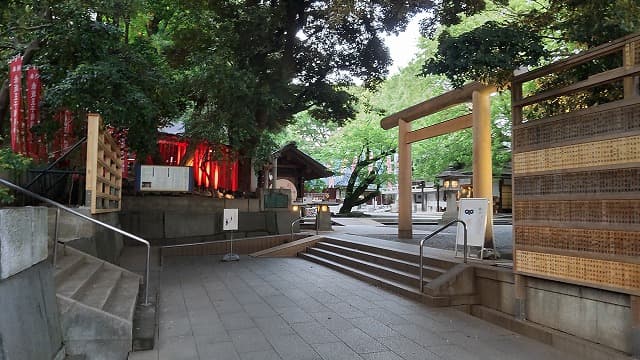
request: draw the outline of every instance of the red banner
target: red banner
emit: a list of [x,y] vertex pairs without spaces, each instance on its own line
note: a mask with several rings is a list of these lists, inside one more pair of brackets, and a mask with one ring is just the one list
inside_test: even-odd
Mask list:
[[17,57],[9,63],[10,95],[10,114],[11,136],[11,147],[14,152],[24,153],[24,125],[22,119],[21,103],[22,57]]
[[40,75],[38,69],[34,67],[32,67],[27,70],[27,86],[26,93],[27,99],[26,144],[26,151],[27,155],[35,159],[39,159],[42,152],[43,139],[40,137],[34,136],[31,129],[35,126],[39,124],[40,120],[39,115],[39,104],[41,96],[41,84]]

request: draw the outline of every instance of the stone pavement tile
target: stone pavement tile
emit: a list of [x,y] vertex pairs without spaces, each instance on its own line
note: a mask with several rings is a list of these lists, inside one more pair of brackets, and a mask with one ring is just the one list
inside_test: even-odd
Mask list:
[[330,311],[330,309],[318,301],[313,298],[309,296],[305,298],[296,299],[295,304],[308,313],[321,312],[326,312]]
[[127,359],[128,360],[158,360],[158,351],[159,350],[156,349],[152,350],[142,351],[130,352]]
[[352,323],[336,314],[335,312],[320,312],[310,314],[321,324],[326,328],[332,331],[335,330],[340,330],[349,329],[355,327]]
[[215,309],[218,314],[228,314],[242,312],[243,308],[241,304],[234,299],[233,300],[215,301],[213,303]]
[[281,360],[282,358],[273,350],[268,350],[266,351],[251,352],[245,353],[241,353],[240,356],[242,360]]
[[164,320],[161,316],[158,328],[159,336],[161,339],[165,338],[169,338],[181,336],[192,336],[192,330],[190,322],[187,316],[183,318],[175,320]]
[[415,312],[410,308],[401,303],[397,297],[395,299],[379,301],[373,301],[377,306],[382,307],[396,314],[401,315],[411,315]]
[[240,360],[240,358],[232,342],[216,342],[215,340],[208,337],[196,337],[198,355],[201,360],[215,359],[216,360]]
[[336,303],[330,303],[326,305],[330,309],[335,312],[342,317],[346,319],[354,318],[359,317],[364,317],[365,314],[355,307],[345,302],[338,302]]
[[334,333],[338,338],[352,349],[359,354],[372,353],[388,351],[386,347],[376,340],[365,333],[365,332],[358,328],[350,328],[352,329],[339,330],[335,330]]
[[296,305],[292,300],[285,296],[281,294],[277,295],[270,296],[264,297],[263,296],[264,301],[272,307],[276,311],[281,308],[286,308],[295,307]]
[[398,335],[393,329],[379,321],[371,317],[363,317],[359,318],[350,319],[350,321],[355,327],[359,328],[370,336],[377,339],[379,338],[386,337],[396,336]]
[[292,327],[283,319],[279,316],[275,316],[273,317],[257,318],[253,319],[257,326],[263,333],[267,338],[278,336],[289,335],[294,335],[296,334]]
[[311,344],[317,344],[337,342],[340,341],[338,338],[323,326],[314,320],[313,322],[302,323],[294,324],[292,326],[294,330],[306,343]]
[[233,330],[228,333],[238,353],[272,350],[272,347],[260,330],[256,326],[256,328]]
[[308,293],[309,297],[310,296],[321,303],[325,304],[340,302],[341,300],[339,298],[324,290],[315,290]]
[[243,329],[255,327],[255,324],[249,316],[244,312],[239,312],[235,313],[225,314],[220,314],[220,318],[222,322],[224,327],[227,331]]
[[435,332],[440,333],[452,331],[456,331],[462,324],[449,318],[443,317],[433,318],[432,316],[418,315],[413,315],[403,315],[402,318],[406,319],[410,323],[417,325]]
[[473,353],[466,349],[461,346],[451,344],[453,345],[440,345],[432,346],[428,347],[429,351],[434,353],[444,360],[483,360],[478,355]]
[[296,306],[291,306],[293,307],[281,308],[276,309],[282,318],[290,324],[303,323],[310,322],[314,321],[313,317],[306,312],[300,308]]
[[190,336],[184,336],[180,337],[173,337],[161,339],[158,345],[158,360],[198,360],[199,358],[196,349],[196,345],[194,337]]
[[215,313],[213,314],[204,314],[200,317],[191,317],[191,328],[194,336],[207,336],[219,338],[223,339],[223,341],[230,341],[230,340],[222,322]]
[[238,302],[239,303],[244,306],[245,305],[260,303],[264,303],[262,299],[259,295],[252,291],[248,292],[235,293],[235,291],[234,294]]
[[361,354],[361,357],[366,360],[403,360],[401,357],[394,353],[390,351],[385,351],[385,352],[363,354]]
[[402,358],[408,360],[439,360],[439,357],[425,348],[406,338],[401,336],[394,336],[378,339],[384,345]]
[[280,291],[270,285],[266,284],[262,284],[262,285],[254,287],[254,291],[260,296],[264,298],[267,297],[279,295],[281,294]]
[[390,329],[391,328],[398,333],[407,338],[414,341],[422,346],[428,346],[448,344],[449,342],[446,338],[442,336],[437,333],[424,328],[414,324],[402,324],[400,325],[390,325]]
[[367,315],[375,319],[388,326],[392,324],[407,324],[411,323],[409,320],[402,316],[392,313],[385,309],[378,307],[368,309],[364,309],[363,312]]
[[269,337],[269,340],[278,354],[285,360],[320,360],[321,358],[313,348],[302,340],[298,335],[284,335],[280,336]]
[[362,360],[362,358],[345,344],[341,342],[334,342],[336,343],[314,344],[313,346],[320,356],[325,360],[353,360],[358,359]]
[[348,296],[343,296],[342,299],[347,303],[357,308],[362,311],[366,311],[366,309],[371,309],[378,308],[378,306],[366,299],[361,296],[355,295],[352,295]]
[[[483,343],[485,347],[489,347],[497,350],[503,353],[512,355],[514,359],[529,360],[539,359],[552,360],[577,360],[577,357],[560,351],[549,346],[543,345],[531,339],[530,339],[518,335],[512,336],[485,340],[478,340]],[[469,349],[466,343],[465,348]]]
[[271,317],[279,315],[268,305],[264,302],[253,302],[255,303],[246,304],[242,305],[244,310],[251,318],[266,317]]

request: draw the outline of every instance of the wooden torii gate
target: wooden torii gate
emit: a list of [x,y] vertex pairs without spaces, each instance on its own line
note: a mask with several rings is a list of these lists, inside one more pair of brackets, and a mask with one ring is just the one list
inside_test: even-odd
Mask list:
[[[398,206],[399,210],[398,231],[398,238],[411,239],[413,235],[411,209],[411,184],[412,178],[411,143],[450,133],[467,128],[472,128],[473,138],[473,184],[474,197],[489,198],[489,204],[485,237],[485,247],[493,242],[492,221],[493,207],[492,180],[491,129],[490,108],[490,95],[497,90],[494,87],[475,82],[412,106],[382,119],[380,123],[383,129],[388,130],[397,126],[399,134],[398,141],[398,155],[399,159],[398,180]],[[416,130],[412,130],[410,122],[456,105],[472,102],[472,113]]]

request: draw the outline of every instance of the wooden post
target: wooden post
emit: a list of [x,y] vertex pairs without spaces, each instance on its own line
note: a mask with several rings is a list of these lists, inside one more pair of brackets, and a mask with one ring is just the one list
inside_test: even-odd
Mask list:
[[88,114],[87,123],[87,141],[86,146],[87,156],[86,160],[85,201],[85,206],[92,208],[96,205],[92,201],[94,192],[98,190],[95,188],[97,180],[98,152],[99,130],[101,124],[101,119],[99,114]]
[[514,310],[514,315],[517,319],[522,320],[526,320],[526,277],[522,275],[516,274],[514,276],[514,289],[515,293]]
[[473,114],[473,189],[474,197],[488,199],[487,218],[484,247],[493,248],[493,233],[492,228],[493,208],[492,161],[491,138],[491,126],[490,95],[496,89],[489,87],[485,89],[474,91],[472,95]]
[[[634,76],[635,77],[628,77],[624,78],[623,82],[624,88],[624,98],[626,99],[638,96],[638,77]],[[632,42],[625,44],[623,51],[623,66],[626,68],[630,68],[634,66],[636,62],[635,55],[635,43]]]
[[398,141],[398,156],[399,160],[398,179],[398,237],[402,239],[412,239],[412,219],[411,208],[412,204],[411,181],[412,172],[411,153],[411,144],[407,142],[407,136],[411,129],[411,123],[400,119],[398,123],[399,134]]

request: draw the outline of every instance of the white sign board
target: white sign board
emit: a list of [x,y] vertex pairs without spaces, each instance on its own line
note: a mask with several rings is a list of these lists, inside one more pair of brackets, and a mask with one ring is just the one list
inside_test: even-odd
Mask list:
[[[488,200],[485,198],[463,198],[459,200],[458,216],[458,220],[464,221],[467,226],[467,245],[483,247],[484,245],[487,218],[488,204]],[[464,232],[463,225],[458,223],[457,227],[456,242],[456,255],[457,253],[457,245],[464,245]]]
[[238,209],[224,209],[223,214],[223,229],[224,231],[233,230],[238,230]]
[[141,165],[138,170],[137,179],[137,191],[171,192],[188,192],[192,191],[193,177],[191,167],[167,166],[145,165]]

